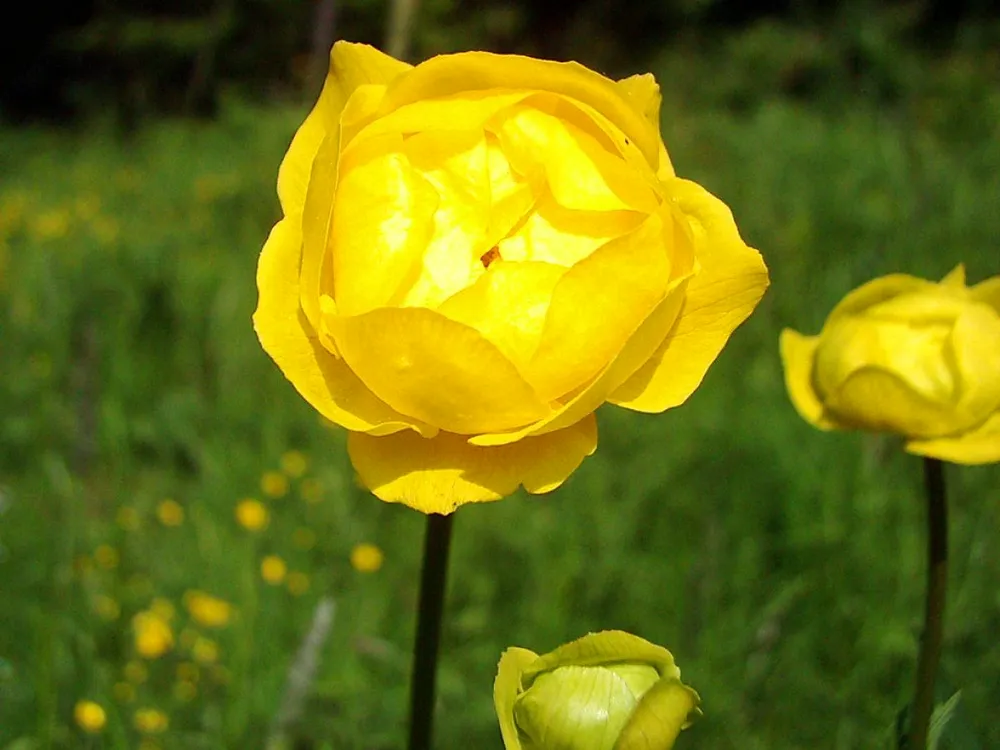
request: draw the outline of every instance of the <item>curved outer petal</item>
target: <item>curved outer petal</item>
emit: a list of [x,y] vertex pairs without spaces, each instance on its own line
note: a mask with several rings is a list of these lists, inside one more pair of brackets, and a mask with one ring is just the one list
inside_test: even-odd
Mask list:
[[[662,99],[659,86],[651,73],[634,75],[616,82],[616,86],[627,101],[648,120],[657,133],[660,134],[660,114]],[[673,166],[661,138],[659,146],[659,162],[657,166],[657,176],[664,181],[676,177]]]
[[787,389],[793,404],[802,418],[817,428],[825,430],[843,428],[827,415],[820,399],[814,388],[813,377],[815,354],[819,344],[819,337],[806,337],[790,329],[785,329],[780,335],[780,349]]
[[326,418],[350,430],[375,434],[386,434],[412,427],[428,437],[437,433],[436,429],[397,412],[376,397],[341,360],[324,349],[299,307],[299,280],[294,272],[298,265],[301,245],[301,235],[293,220],[284,219],[274,227],[261,253],[257,275],[259,295],[258,306],[253,317],[254,327],[262,346],[303,397]]
[[923,440],[912,440],[906,443],[906,450],[913,454],[927,456],[959,464],[972,465],[1000,462],[1000,412],[996,412],[977,428],[958,436]]
[[529,687],[533,679],[543,672],[562,666],[596,666],[626,662],[647,664],[654,667],[661,678],[680,679],[680,674],[671,652],[638,636],[622,631],[612,630],[588,634],[540,657],[522,672],[522,681],[525,688]]
[[700,699],[698,693],[678,680],[662,680],[645,693],[618,738],[613,750],[664,750],[672,747],[680,731],[688,727],[701,712],[698,706]]
[[284,213],[288,215],[302,212],[313,161],[324,138],[336,131],[341,113],[349,97],[360,85],[370,83],[388,83],[413,66],[394,59],[369,46],[340,41],[336,43],[330,52],[330,68],[318,101],[296,133],[279,169],[278,184],[279,199]]
[[875,305],[885,302],[906,293],[930,290],[938,286],[932,282],[905,274],[892,274],[872,280],[866,283],[849,293],[833,308],[824,325],[824,329],[833,322],[844,316],[860,313]]
[[419,65],[389,88],[382,111],[389,112],[409,103],[430,98],[450,96],[461,92],[491,89],[549,91],[576,99],[594,108],[620,129],[642,152],[654,170],[658,165],[660,144],[658,130],[626,100],[613,81],[576,63],[561,63],[511,55],[500,55],[484,52],[467,52],[458,54],[437,56]]
[[425,439],[412,432],[400,432],[383,438],[351,432],[348,439],[349,454],[362,483],[381,499],[388,502],[400,502],[425,513],[449,514],[464,503],[498,500],[515,492],[520,484],[533,495],[555,490],[595,449],[597,442],[596,419],[591,415],[571,427],[542,436],[526,438],[514,444],[495,447],[471,446],[463,436],[442,432],[434,439]]
[[974,299],[982,302],[990,306],[1000,315],[1000,276],[995,276],[980,283],[970,288],[970,296]]
[[675,178],[667,184],[667,191],[690,221],[695,240],[696,257],[702,267],[688,285],[685,302],[675,326],[657,351],[643,367],[611,395],[610,402],[642,412],[659,412],[683,403],[697,387],[736,327],[743,322],[757,305],[768,285],[767,270],[759,253],[745,244],[741,238],[728,207],[695,183]]
[[328,317],[326,321],[347,364],[374,393],[396,409],[448,432],[470,435],[515,428],[547,417],[552,412],[499,349],[473,328],[449,319],[435,311],[419,308],[381,308],[353,317]]
[[514,709],[516,701],[522,690],[521,675],[539,656],[526,648],[511,647],[502,654],[494,684],[494,704],[504,744],[505,750],[522,750],[522,745],[517,727],[514,720]]

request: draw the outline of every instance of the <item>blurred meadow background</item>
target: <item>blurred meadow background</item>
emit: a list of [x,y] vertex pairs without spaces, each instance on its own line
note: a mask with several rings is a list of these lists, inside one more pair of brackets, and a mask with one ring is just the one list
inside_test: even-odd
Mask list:
[[[251,327],[257,254],[279,211],[274,186],[279,160],[318,91],[327,49],[335,37],[395,46],[412,60],[471,47],[577,60],[617,77],[652,69],[664,89],[663,134],[678,172],[707,186],[731,206],[744,236],[766,256],[773,286],[686,405],[657,417],[604,408],[599,449],[557,493],[462,508],[457,515],[439,683],[437,748],[501,748],[491,697],[500,651],[513,644],[543,652],[594,629],[622,628],[668,647],[703,700],[705,718],[680,737],[677,748],[800,750],[892,747],[897,714],[909,698],[923,605],[924,521],[920,464],[890,439],[816,432],[797,417],[785,394],[776,340],[783,326],[814,333],[840,296],[873,276],[899,271],[936,279],[963,261],[972,282],[1000,273],[1000,19],[988,2],[723,3],[719,0],[639,0],[634,3],[426,0],[393,29],[391,8],[380,0],[225,0],[156,4],[116,0],[40,7],[26,24],[6,24],[0,92],[0,642],[0,749],[398,748],[403,742],[423,516],[379,502],[355,484],[341,434],[322,423],[260,349]],[[942,698],[961,690],[959,714],[942,749],[1000,748],[1000,469],[949,467],[952,548]],[[317,615],[336,612],[300,713],[284,715],[289,670]],[[80,701],[96,702],[106,715],[102,731],[87,733],[95,718]]]

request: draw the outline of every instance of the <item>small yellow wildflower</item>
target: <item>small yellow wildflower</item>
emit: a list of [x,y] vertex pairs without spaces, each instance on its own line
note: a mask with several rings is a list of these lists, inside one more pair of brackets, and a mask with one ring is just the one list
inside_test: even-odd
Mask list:
[[136,614],[133,619],[133,626],[136,651],[143,657],[149,659],[157,659],[172,648],[174,641],[173,634],[168,622],[149,609]]
[[193,682],[185,680],[180,680],[174,684],[172,692],[175,698],[182,702],[189,702],[197,696],[197,686]]
[[235,509],[235,515],[239,524],[249,531],[260,531],[267,527],[269,520],[269,513],[267,508],[259,501],[251,498],[247,498],[239,502]]
[[209,628],[221,628],[229,623],[232,613],[232,605],[225,601],[201,591],[195,590],[184,593],[184,604],[190,615],[199,625]]
[[350,558],[351,564],[357,571],[364,573],[370,573],[378,571],[382,566],[384,559],[384,555],[382,551],[378,546],[368,543],[362,543],[354,546],[351,552]]
[[115,699],[122,703],[131,703],[135,698],[135,689],[129,682],[116,682],[112,688]]
[[93,605],[94,611],[100,619],[110,622],[119,619],[121,610],[119,603],[113,598],[104,594],[99,594],[94,598]]
[[192,647],[192,656],[197,663],[204,665],[208,665],[213,664],[218,661],[219,655],[219,646],[212,640],[205,637],[198,637],[195,641]]
[[287,568],[286,564],[282,558],[276,555],[268,555],[261,560],[261,575],[265,582],[271,585],[278,585],[282,583],[287,573]]
[[295,547],[304,550],[308,550],[315,546],[316,542],[316,534],[311,529],[305,528],[298,528],[293,533],[292,538],[292,542]]
[[133,685],[143,684],[148,678],[148,669],[144,663],[136,660],[132,660],[127,662],[123,669],[123,673],[127,681]]
[[34,239],[43,241],[65,237],[69,232],[72,216],[66,209],[53,209],[44,212],[35,217],[30,225],[30,231]]
[[144,734],[158,734],[167,730],[169,726],[169,719],[165,713],[155,708],[141,708],[136,710],[133,716],[133,724],[138,731]]
[[280,498],[287,494],[289,487],[288,479],[284,474],[274,471],[267,471],[262,475],[261,482],[261,490],[263,494],[271,498]]
[[167,623],[172,622],[176,614],[176,610],[172,602],[168,599],[164,597],[155,597],[150,604],[149,610],[155,614]]
[[158,518],[161,524],[168,527],[175,527],[179,526],[183,523],[185,516],[184,508],[176,501],[168,498],[159,503],[156,512]]
[[285,452],[281,457],[280,462],[283,472],[291,478],[296,479],[304,475],[308,467],[308,461],[306,457],[302,452],[295,450]]
[[304,479],[301,484],[299,490],[302,497],[307,503],[314,504],[321,502],[323,498],[323,490],[322,485],[317,479]]
[[118,566],[120,559],[118,551],[113,547],[106,544],[99,545],[94,553],[94,559],[99,566],[107,570],[112,570]]
[[293,596],[301,596],[308,592],[310,585],[309,577],[304,573],[295,571],[288,574],[286,584],[289,591]]
[[130,506],[121,506],[118,510],[116,516],[116,523],[123,531],[134,531],[138,529],[140,525],[140,518],[138,513],[134,507]]
[[85,733],[96,734],[102,731],[106,724],[107,717],[104,708],[100,705],[92,701],[86,700],[82,700],[77,702],[74,708],[74,719],[76,723]]

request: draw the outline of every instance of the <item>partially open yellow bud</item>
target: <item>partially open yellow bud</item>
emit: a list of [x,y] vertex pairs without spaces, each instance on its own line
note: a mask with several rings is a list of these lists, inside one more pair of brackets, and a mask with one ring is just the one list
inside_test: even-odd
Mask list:
[[590,634],[541,657],[525,649],[511,648],[501,657],[494,689],[494,699],[506,750],[670,750],[678,734],[699,714],[697,693],[680,682],[680,673],[669,651],[620,630]]

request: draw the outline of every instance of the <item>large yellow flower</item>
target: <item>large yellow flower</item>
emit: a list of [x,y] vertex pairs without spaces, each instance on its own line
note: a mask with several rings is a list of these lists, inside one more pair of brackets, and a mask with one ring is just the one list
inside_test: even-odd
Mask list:
[[403,502],[425,512],[448,513],[462,503],[499,499],[522,485],[535,494],[556,488],[596,446],[594,411],[606,400],[639,411],[658,412],[680,404],[692,393],[736,326],[750,314],[768,283],[761,256],[742,241],[727,207],[699,186],[676,177],[658,132],[660,91],[650,74],[614,82],[577,64],[474,52],[436,57],[413,68],[367,46],[340,42],[332,50],[330,71],[318,103],[295,136],[278,174],[278,192],[284,214],[262,250],[258,270],[259,304],[253,320],[261,343],[296,388],[323,416],[349,430],[349,453],[362,481],[384,500]]
[[967,288],[963,266],[959,266],[938,284],[899,273],[873,280],[850,293],[833,309],[819,336],[808,337],[787,329],[780,336],[787,386],[794,404],[802,417],[820,429],[860,429],[891,432],[906,437],[908,452],[968,465],[1000,461],[1000,276]]

